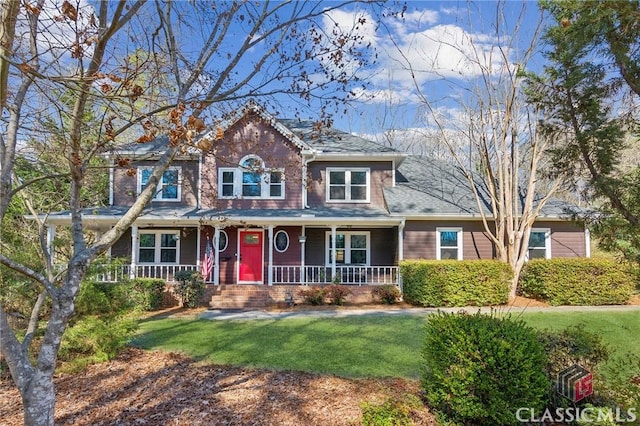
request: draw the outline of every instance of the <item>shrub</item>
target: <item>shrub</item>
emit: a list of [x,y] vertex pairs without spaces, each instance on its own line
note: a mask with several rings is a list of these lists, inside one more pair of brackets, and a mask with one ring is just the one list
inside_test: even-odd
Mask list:
[[81,368],[91,363],[106,361],[113,358],[119,350],[125,347],[137,329],[138,323],[134,317],[126,315],[121,315],[109,317],[90,315],[80,319],[67,329],[63,336],[58,357],[62,361],[66,361]]
[[404,300],[412,304],[431,307],[446,306],[465,306],[472,305],[479,306],[503,304],[507,302],[512,271],[506,263],[493,260],[460,261],[452,260],[409,260],[400,262],[400,270],[403,281]]
[[305,290],[301,290],[297,293],[303,298],[303,303],[310,305],[323,305],[325,300],[325,296],[326,292],[324,288],[319,286],[313,286]]
[[203,277],[199,272],[186,270],[177,272],[174,277],[178,283],[175,288],[176,294],[180,297],[183,307],[192,308],[198,307],[204,294],[205,284]]
[[390,284],[376,286],[372,291],[372,296],[379,299],[382,303],[390,305],[396,303],[399,299],[401,295],[400,291],[397,286]]
[[455,422],[477,425],[504,425],[517,424],[515,414],[519,407],[531,407],[538,410],[544,407],[550,386],[550,382],[544,370],[546,359],[544,349],[535,331],[522,321],[477,314],[473,315],[440,313],[429,316],[425,329],[425,338],[423,352],[424,364],[423,387],[427,401],[438,413]]
[[559,259],[534,259],[526,264],[521,274],[519,285],[519,292],[524,296],[546,301],[552,305],[595,305],[626,304],[633,293],[635,285],[634,275],[629,268],[613,260],[598,258],[591,259],[581,258]]
[[162,305],[164,292],[166,285],[165,281],[161,279],[145,278],[138,278],[130,282],[131,290],[131,297],[138,308],[148,311],[158,310]]
[[343,305],[344,301],[348,295],[352,294],[348,287],[343,285],[339,285],[333,284],[326,288],[325,296],[329,299],[330,303],[334,305]]
[[86,281],[82,283],[75,304],[76,316],[114,314],[123,312],[133,309],[134,304],[130,297],[128,286],[126,283],[110,283],[90,281]]

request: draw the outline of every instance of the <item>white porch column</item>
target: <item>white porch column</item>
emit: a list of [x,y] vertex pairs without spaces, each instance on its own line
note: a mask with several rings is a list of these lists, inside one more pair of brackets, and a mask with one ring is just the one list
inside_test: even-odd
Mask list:
[[214,236],[213,240],[214,250],[214,267],[213,274],[214,272],[213,282],[215,286],[219,285],[220,270],[219,265],[219,259],[220,255],[219,246],[220,230],[220,226],[216,225],[214,229]]
[[131,264],[130,269],[129,278],[132,279],[136,278],[136,273],[138,258],[138,225],[131,225]]
[[268,254],[269,252],[268,274],[268,285],[271,286],[273,285],[273,232],[274,228],[273,225],[269,225],[268,230],[268,241],[269,246]]
[[585,227],[584,233],[585,237],[585,257],[590,259],[591,255],[591,246],[590,231],[589,229]]
[[399,224],[398,229],[398,262],[404,259],[403,248],[403,236],[405,224],[404,220]]
[[337,252],[336,247],[336,236],[337,226],[332,224],[331,229],[331,253],[332,257],[331,270],[331,279],[328,281],[331,282],[335,279],[336,275],[336,256]]
[[305,261],[305,256],[306,230],[304,224],[301,228],[301,234],[299,237],[299,241],[301,245],[301,259],[300,280],[302,285],[306,284]]

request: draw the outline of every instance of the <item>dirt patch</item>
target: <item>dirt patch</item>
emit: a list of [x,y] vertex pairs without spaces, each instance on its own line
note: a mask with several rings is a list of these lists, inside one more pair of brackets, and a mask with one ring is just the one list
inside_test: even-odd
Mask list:
[[514,300],[508,304],[508,306],[521,307],[547,307],[550,305],[547,303],[539,300],[527,298],[522,296],[517,296]]
[[[419,382],[400,379],[349,379],[332,376],[290,371],[276,371],[202,364],[181,355],[159,352],[149,352],[138,349],[128,349],[111,362],[91,366],[81,373],[57,376],[55,380],[57,397],[56,424],[65,425],[159,424],[200,425],[352,425],[361,423],[361,403],[365,401],[381,403],[388,398],[400,398],[419,394]],[[0,382],[0,423],[8,426],[21,425],[23,413],[19,395],[10,380],[3,378]],[[425,407],[411,412],[415,425],[436,425],[433,417]]]

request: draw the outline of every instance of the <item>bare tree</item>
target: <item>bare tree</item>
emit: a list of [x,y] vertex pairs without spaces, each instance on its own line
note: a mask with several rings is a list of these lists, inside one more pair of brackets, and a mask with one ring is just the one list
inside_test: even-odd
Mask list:
[[[2,115],[0,138],[0,221],[4,218],[13,197],[33,182],[55,177],[47,174],[26,182],[12,180],[15,161],[21,141],[33,137],[64,155],[67,164],[59,164],[59,172],[71,181],[67,197],[71,218],[72,245],[69,259],[62,273],[54,264],[43,234],[40,238],[45,265],[40,269],[29,267],[0,252],[0,263],[38,283],[42,291],[34,304],[24,339],[10,326],[5,308],[0,304],[0,347],[24,403],[26,425],[54,424],[55,391],[52,379],[61,338],[74,311],[74,303],[89,264],[123,235],[153,196],[160,178],[177,153],[195,143],[208,122],[220,118],[246,97],[276,102],[278,93],[324,110],[330,102],[335,106],[348,99],[349,88],[357,81],[359,67],[364,65],[366,48],[357,32],[365,18],[356,14],[351,27],[331,23],[332,12],[358,1],[321,4],[314,2],[233,2],[99,1],[93,7],[80,0],[21,2],[17,0],[2,0],[0,4],[0,95]],[[143,192],[115,226],[95,241],[86,239],[80,197],[91,159],[128,141],[135,132],[139,143],[150,141],[160,132],[169,134],[169,145],[155,167]],[[84,118],[89,111],[103,124],[96,135],[87,129]],[[47,322],[37,348],[32,348],[34,334],[41,320]],[[46,301],[52,305],[47,319],[40,315]],[[53,127],[57,143],[51,143]],[[32,363],[30,349],[37,351]],[[118,166],[128,167],[126,158]],[[47,212],[34,212],[35,217]]]
[[[404,56],[406,66],[414,77],[414,85],[421,104],[426,108],[429,126],[438,133],[439,139],[447,148],[452,159],[466,179],[475,197],[478,209],[486,234],[494,245],[497,258],[509,264],[514,272],[509,298],[515,297],[520,272],[527,258],[530,232],[542,209],[560,185],[559,180],[546,180],[544,172],[547,161],[549,142],[537,128],[543,116],[527,103],[526,70],[535,53],[542,22],[540,18],[527,46],[519,46],[520,38],[526,5],[522,6],[519,17],[515,23],[505,17],[505,3],[499,3],[496,7],[495,21],[491,22],[490,43],[484,38],[480,43],[472,33],[444,44],[462,57],[469,75],[457,78],[441,76],[452,87],[457,87],[456,93],[441,104],[432,100],[417,78],[420,72],[438,72],[438,70],[416,70],[408,57]],[[473,6],[469,4],[468,11],[472,13]]]

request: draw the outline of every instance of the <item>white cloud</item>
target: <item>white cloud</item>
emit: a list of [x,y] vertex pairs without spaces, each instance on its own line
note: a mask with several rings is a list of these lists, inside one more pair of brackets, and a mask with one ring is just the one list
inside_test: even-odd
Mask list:
[[[351,34],[361,37],[364,44],[370,43],[374,46],[377,41],[376,30],[376,24],[374,19],[368,12],[355,10],[354,11],[338,10],[337,9],[329,12],[323,16],[323,21],[324,29],[328,35]],[[337,29],[337,34],[334,34],[334,29]]]

